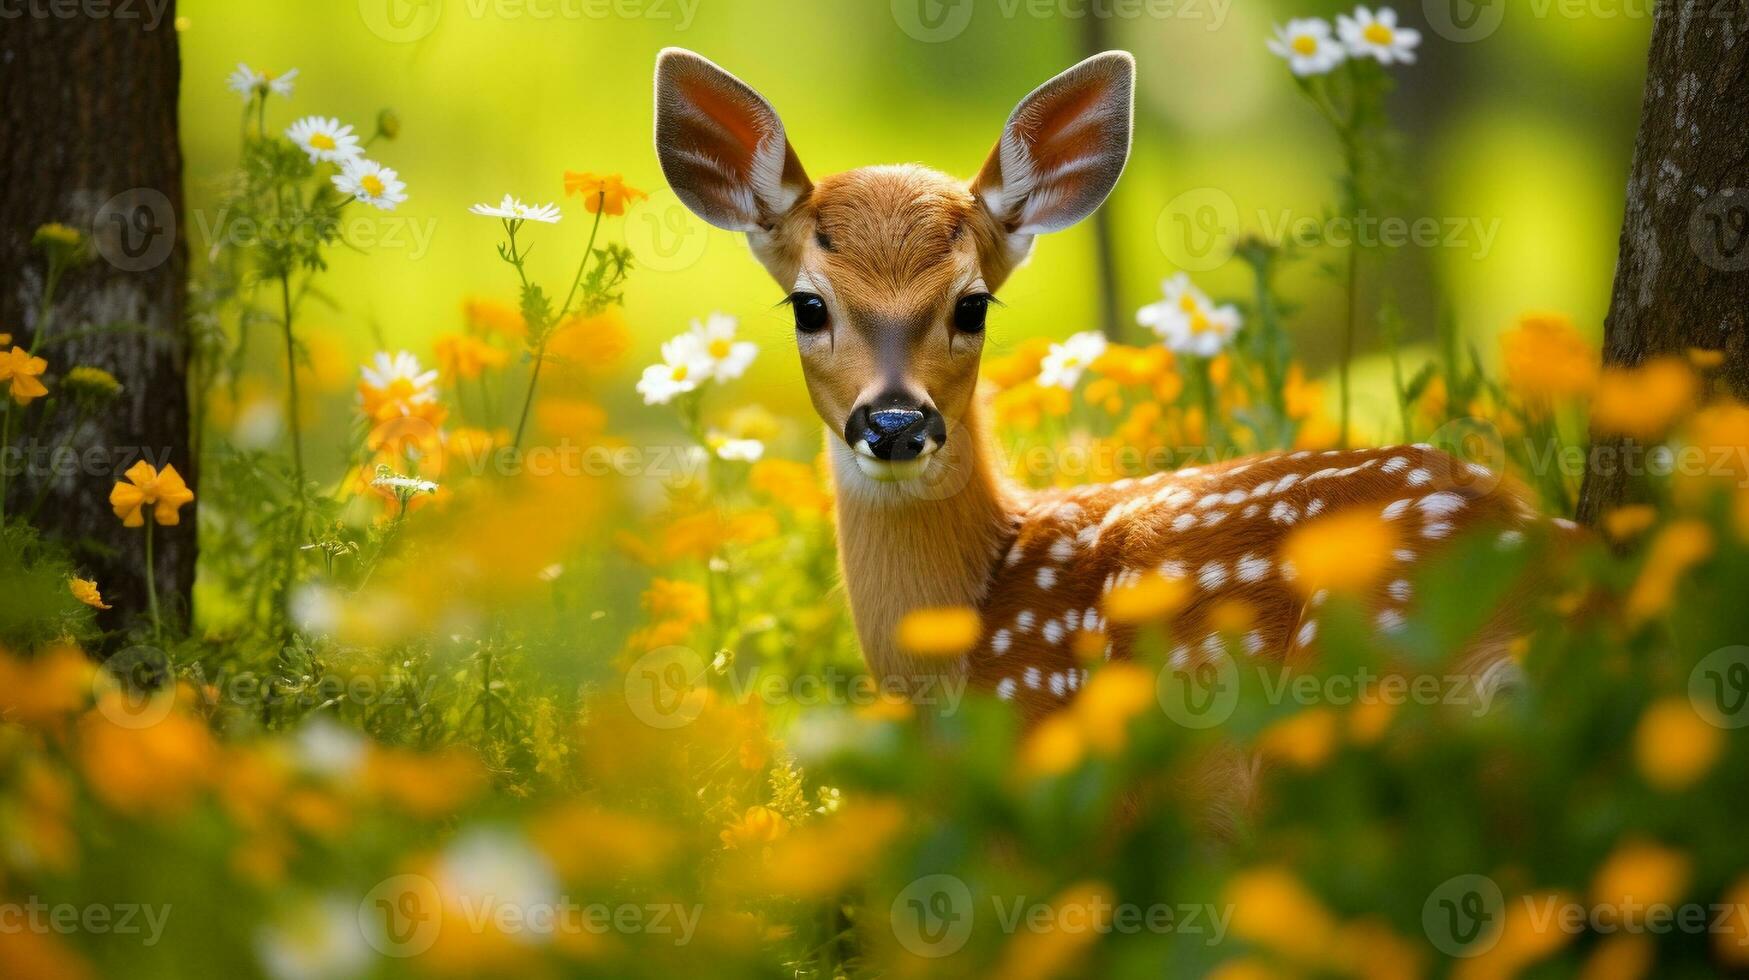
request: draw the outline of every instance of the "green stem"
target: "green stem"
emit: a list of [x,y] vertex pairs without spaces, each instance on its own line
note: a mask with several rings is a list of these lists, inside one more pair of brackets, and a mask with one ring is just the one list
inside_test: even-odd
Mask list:
[[292,326],[292,305],[289,283],[289,271],[281,274],[283,323],[286,350],[288,387],[288,423],[293,446],[294,473],[300,499],[303,492],[305,477],[302,444],[301,424],[299,416],[299,397],[295,356],[295,344]]
[[[540,342],[536,350],[534,364],[513,442],[513,451],[519,453],[544,360],[544,352],[551,333],[551,329],[543,329]],[[553,325],[563,322],[579,289],[593,249],[601,223],[603,208],[599,204],[605,193],[598,196],[598,207],[584,253],[570,290]],[[511,244],[512,255],[515,255],[514,236],[512,231]],[[520,275],[522,266],[518,262],[517,267]]]
[[10,449],[11,425],[13,413],[12,406],[9,402],[0,413],[0,528],[3,528],[5,520],[5,509],[10,467]]
[[1358,305],[1357,299],[1359,259],[1358,246],[1351,243],[1349,250],[1346,287],[1346,311],[1342,349],[1339,370],[1340,408],[1339,443],[1340,448],[1347,448],[1350,441],[1350,374],[1357,329]]
[[155,642],[162,644],[162,628],[157,591],[155,585],[154,532],[156,520],[148,514],[146,522],[145,537],[145,575],[148,594],[149,609],[153,624]]
[[565,316],[569,311],[571,302],[575,297],[593,251],[593,246],[602,220],[605,192],[598,193],[598,205],[587,244],[570,289],[560,311],[557,322],[563,322]]

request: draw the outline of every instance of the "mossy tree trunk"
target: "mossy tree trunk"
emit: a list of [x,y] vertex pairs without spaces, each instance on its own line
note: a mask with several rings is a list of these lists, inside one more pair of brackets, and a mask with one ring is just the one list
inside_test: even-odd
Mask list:
[[[1613,292],[1604,330],[1604,363],[1631,367],[1658,355],[1698,348],[1725,352],[1719,380],[1739,397],[1749,397],[1749,338],[1744,331],[1749,312],[1749,0],[1725,0],[1715,3],[1659,3],[1656,9],[1641,120],[1630,177]],[[1578,518],[1591,523],[1614,505],[1639,497],[1633,468],[1617,461],[1637,457],[1643,448],[1624,438],[1595,434],[1579,507]]]
[[[0,30],[0,219],[0,332],[47,359],[51,399],[69,367],[86,364],[108,370],[123,384],[122,394],[103,413],[80,423],[64,398],[34,402],[23,433],[14,432],[13,444],[29,450],[8,480],[8,517],[27,511],[41,494],[34,524],[65,543],[84,572],[96,578],[113,610],[99,620],[107,629],[123,625],[147,608],[144,532],[122,527],[106,501],[113,482],[137,459],[173,464],[193,487],[198,474],[189,450],[188,346],[185,313],[187,260],[183,237],[182,161],[178,137],[179,49],[173,4],[111,4],[97,17],[97,7],[31,5]],[[156,529],[156,581],[167,618],[187,616],[197,553],[192,505],[179,526]],[[30,242],[34,229],[47,222],[68,224],[92,240],[91,260],[63,276],[41,338],[45,264]],[[63,444],[76,455],[47,456]]]

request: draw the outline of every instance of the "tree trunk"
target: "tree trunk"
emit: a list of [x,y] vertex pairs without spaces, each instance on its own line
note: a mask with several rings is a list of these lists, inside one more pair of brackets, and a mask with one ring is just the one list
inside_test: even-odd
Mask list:
[[[123,527],[106,502],[112,483],[138,459],[175,467],[193,487],[197,476],[189,451],[189,401],[185,380],[188,346],[185,317],[186,255],[182,232],[182,163],[178,138],[179,51],[173,2],[109,6],[103,14],[31,6],[0,29],[0,157],[6,177],[0,189],[0,330],[47,360],[50,396],[30,405],[22,440],[15,423],[12,444],[28,451],[8,481],[7,516],[19,515],[46,491],[33,523],[68,546],[83,573],[95,578],[113,609],[99,620],[105,628],[119,627],[147,608],[144,532]],[[155,529],[156,578],[166,618],[183,618],[189,610],[196,551],[194,506],[183,508],[181,525]],[[56,293],[47,337],[38,338],[46,263],[30,242],[35,228],[53,221],[85,233],[92,243],[92,260],[66,273]],[[78,424],[66,399],[54,397],[68,369],[79,364],[105,368],[122,383],[122,394],[97,417]]]
[[[1749,5],[1743,0],[1724,0],[1718,3],[1659,3],[1656,9],[1641,121],[1631,170],[1618,262],[1604,337],[1604,363],[1632,367],[1653,356],[1698,348],[1724,351],[1721,379],[1739,397],[1749,396],[1749,337],[1744,334],[1749,312],[1749,42]],[[1631,439],[1596,434],[1582,491],[1578,517],[1590,523],[1616,504],[1638,497],[1631,469],[1615,462],[1641,452]]]

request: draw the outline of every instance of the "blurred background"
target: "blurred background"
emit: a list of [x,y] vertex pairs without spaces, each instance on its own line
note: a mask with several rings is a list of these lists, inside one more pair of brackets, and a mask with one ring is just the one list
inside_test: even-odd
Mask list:
[[[715,309],[735,315],[763,351],[744,390],[777,410],[807,411],[781,295],[737,238],[687,216],[664,187],[651,145],[651,71],[656,52],[671,44],[695,49],[735,72],[774,102],[810,175],[909,160],[968,177],[979,167],[1015,102],[1037,84],[1101,46],[1130,49],[1140,62],[1136,134],[1130,166],[1106,209],[1117,320],[1135,341],[1134,309],[1157,298],[1161,279],[1183,268],[1218,298],[1248,298],[1250,271],[1225,255],[1236,233],[1279,238],[1288,223],[1332,210],[1340,159],[1332,137],[1265,44],[1276,22],[1348,9],[1326,0],[831,0],[790,4],[767,0],[261,0],[248,4],[192,0],[179,5],[191,252],[199,259],[222,175],[236,163],[241,102],[223,83],[238,62],[276,73],[298,68],[294,96],[273,106],[276,129],[307,113],[336,116],[367,134],[385,106],[400,113],[400,137],[371,151],[407,181],[409,200],[390,216],[352,214],[356,251],[336,250],[326,307],[304,313],[318,358],[348,369],[379,346],[429,354],[432,337],[459,328],[463,301],[479,296],[514,303],[513,276],[493,256],[499,224],[467,214],[468,205],[511,193],[529,202],[561,201],[563,171],[617,172],[654,196],[629,214],[622,229],[640,262],[625,295],[632,345],[623,386],[602,396],[622,426],[664,422],[630,391],[636,365],[653,360],[660,341]],[[1410,339],[1427,337],[1447,314],[1492,358],[1495,334],[1527,310],[1560,311],[1597,337],[1605,310],[1638,111],[1650,17],[1634,3],[1524,6],[1429,0],[1398,11],[1424,34],[1418,65],[1397,68],[1391,120],[1404,132],[1409,196],[1395,213],[1438,221],[1438,245],[1404,248],[1371,263],[1364,291],[1402,306]],[[1004,290],[992,355],[1029,336],[1060,337],[1102,325],[1101,263],[1092,224],[1041,239],[1033,260]],[[1288,267],[1282,291],[1300,304],[1292,320],[1297,349],[1315,374],[1334,369],[1342,316],[1341,285],[1316,256]],[[574,198],[560,226],[534,229],[533,273],[548,283],[567,279],[589,228]],[[1360,362],[1359,419],[1387,418],[1382,362]],[[1375,354],[1380,341],[1368,325],[1361,348]]]

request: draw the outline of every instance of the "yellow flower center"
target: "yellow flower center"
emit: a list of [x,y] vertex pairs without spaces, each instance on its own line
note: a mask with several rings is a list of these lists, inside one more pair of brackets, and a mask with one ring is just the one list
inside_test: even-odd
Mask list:
[[681,382],[687,379],[689,369],[686,364],[678,364],[673,367],[671,374],[671,379],[676,382]]
[[331,136],[325,133],[318,132],[312,135],[309,140],[310,145],[315,148],[325,150],[331,150],[335,149],[337,144]]
[[385,186],[381,178],[374,174],[367,174],[361,178],[360,183],[365,192],[372,197],[381,197],[385,190]]
[[711,341],[708,348],[710,356],[714,359],[721,360],[727,358],[731,352],[732,348],[732,342],[726,339],[719,338]]
[[1199,313],[1192,317],[1190,325],[1191,331],[1195,334],[1200,334],[1208,332],[1214,329],[1213,325],[1207,317]]
[[1310,35],[1300,35],[1293,40],[1292,48],[1298,55],[1309,56],[1316,54],[1318,49],[1318,41]]
[[1367,27],[1363,33],[1366,40],[1377,45],[1390,45],[1394,39],[1394,32],[1390,27],[1378,22],[1374,22]]
[[1197,304],[1196,298],[1188,293],[1184,293],[1181,297],[1179,304],[1182,311],[1188,314],[1196,312]]

